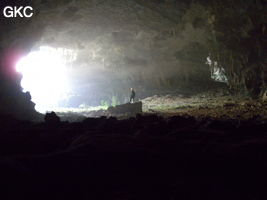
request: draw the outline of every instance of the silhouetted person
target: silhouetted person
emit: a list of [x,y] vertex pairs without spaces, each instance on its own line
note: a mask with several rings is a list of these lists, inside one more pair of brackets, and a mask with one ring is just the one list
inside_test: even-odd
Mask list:
[[130,103],[134,103],[135,93],[134,89],[132,87],[131,89],[130,102]]

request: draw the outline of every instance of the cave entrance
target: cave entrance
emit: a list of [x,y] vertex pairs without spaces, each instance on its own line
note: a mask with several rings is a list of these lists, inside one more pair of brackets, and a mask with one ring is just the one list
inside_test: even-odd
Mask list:
[[69,49],[61,48],[55,48],[47,46],[41,46],[36,50],[32,51],[27,55],[19,60],[16,66],[17,71],[22,74],[21,86],[24,92],[30,92],[32,99],[32,101],[36,104],[35,109],[42,113],[52,110],[59,107],[62,103],[68,94],[70,88],[70,84],[68,80],[68,72],[70,64],[76,59],[76,55],[74,51]]

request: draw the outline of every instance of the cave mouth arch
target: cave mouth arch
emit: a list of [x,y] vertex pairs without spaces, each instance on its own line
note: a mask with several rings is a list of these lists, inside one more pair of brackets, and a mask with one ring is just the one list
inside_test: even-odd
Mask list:
[[56,48],[48,46],[39,46],[39,48],[36,48],[23,57],[17,62],[16,67],[17,72],[21,73],[22,77],[21,82],[21,86],[24,92],[28,92],[31,94],[32,100],[36,105],[35,108],[38,112],[44,113],[52,110],[61,106],[64,104],[64,100],[67,96],[70,91],[70,83],[68,79],[69,73],[69,64],[76,59],[74,51],[69,49],[61,48]]

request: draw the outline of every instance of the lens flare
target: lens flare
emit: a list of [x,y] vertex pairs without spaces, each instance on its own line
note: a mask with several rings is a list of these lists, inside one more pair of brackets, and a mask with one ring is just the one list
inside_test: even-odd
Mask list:
[[60,99],[63,95],[67,93],[68,87],[67,75],[66,73],[67,71],[63,57],[58,50],[50,47],[40,47],[38,51],[31,52],[27,56],[22,58],[16,65],[16,70],[22,74],[21,86],[24,92],[29,91],[32,97],[32,100],[36,105],[35,109],[40,112],[45,112],[57,108]]

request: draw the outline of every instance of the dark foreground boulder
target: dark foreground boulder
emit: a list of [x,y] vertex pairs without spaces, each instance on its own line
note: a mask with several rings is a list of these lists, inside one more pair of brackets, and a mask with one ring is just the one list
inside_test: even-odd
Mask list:
[[51,125],[55,125],[60,123],[60,119],[56,114],[55,112],[50,112],[52,113],[46,113],[45,118],[44,116],[45,123]]
[[108,109],[108,113],[111,115],[124,115],[122,114],[129,115],[135,115],[139,113],[142,113],[142,103],[141,101],[139,102],[134,103],[130,103],[114,106],[116,107],[109,107]]
[[35,110],[35,105],[36,104],[31,101],[31,96],[29,92],[24,93],[19,91],[15,92],[10,87],[10,91],[0,91],[0,114],[5,115],[11,116],[15,118],[20,120],[41,121],[43,120],[43,115]]

